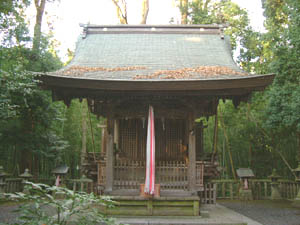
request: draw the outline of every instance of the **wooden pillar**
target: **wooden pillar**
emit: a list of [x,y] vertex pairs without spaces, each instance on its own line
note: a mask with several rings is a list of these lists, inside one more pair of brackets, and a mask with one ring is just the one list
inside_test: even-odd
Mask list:
[[188,172],[188,176],[189,190],[192,192],[194,192],[196,188],[195,186],[196,182],[196,143],[195,138],[194,115],[195,114],[191,113],[189,114],[188,123],[188,134],[189,140],[188,138],[189,143],[188,144],[189,148],[188,153],[189,159]]
[[101,128],[101,133],[102,131],[101,136],[101,155],[106,156],[107,139],[107,126],[105,125],[100,125],[97,127]]
[[116,145],[117,151],[119,148],[119,120],[115,119],[114,122],[114,144]]
[[114,170],[114,119],[110,116],[108,116],[107,119],[107,138],[106,157],[106,176],[105,189],[105,193],[108,194],[113,190]]

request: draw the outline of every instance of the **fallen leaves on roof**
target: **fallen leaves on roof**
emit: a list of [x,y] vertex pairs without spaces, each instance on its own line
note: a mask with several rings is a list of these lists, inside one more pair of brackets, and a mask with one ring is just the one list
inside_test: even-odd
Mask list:
[[[150,74],[138,75],[133,76],[132,80],[143,79],[192,79],[199,78],[199,76],[203,78],[207,78],[214,77],[220,75],[247,75],[247,73],[237,71],[225,66],[199,66],[201,67],[189,68],[185,68],[173,70],[158,70]],[[75,77],[79,77],[87,73],[104,71],[105,72],[131,71],[144,70],[148,67],[139,66],[119,67],[111,68],[99,67],[77,66],[72,66],[68,68],[59,72],[62,75]]]
[[199,66],[201,67],[190,68],[186,68],[174,70],[160,70],[148,75],[137,75],[132,78],[135,79],[181,79],[194,78],[199,76],[200,75],[204,77],[213,77],[217,75],[247,75],[247,73],[236,71],[228,67],[222,66]]
[[138,66],[122,67],[109,68],[101,67],[95,67],[77,66],[72,66],[68,68],[67,69],[60,72],[63,75],[76,76],[80,76],[84,74],[84,73],[95,72],[103,71],[108,72],[124,71],[143,70],[147,68],[145,67]]

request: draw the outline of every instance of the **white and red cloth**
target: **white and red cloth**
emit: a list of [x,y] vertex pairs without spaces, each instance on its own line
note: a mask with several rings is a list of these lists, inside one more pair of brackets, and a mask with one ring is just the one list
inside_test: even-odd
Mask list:
[[154,195],[155,183],[155,131],[154,124],[155,122],[153,108],[154,107],[150,106],[149,107],[148,125],[147,136],[146,157],[146,176],[144,192],[147,194]]

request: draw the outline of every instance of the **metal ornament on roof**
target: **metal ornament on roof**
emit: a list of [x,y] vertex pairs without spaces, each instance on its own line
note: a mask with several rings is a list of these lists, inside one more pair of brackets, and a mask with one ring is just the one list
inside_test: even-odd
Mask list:
[[254,175],[253,171],[249,168],[240,168],[236,170],[237,174],[239,178],[247,178],[254,177]]

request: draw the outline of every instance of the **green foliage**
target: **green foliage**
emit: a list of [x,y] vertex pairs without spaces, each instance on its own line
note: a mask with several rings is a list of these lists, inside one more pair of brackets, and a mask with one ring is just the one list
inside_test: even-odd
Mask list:
[[[19,225],[39,225],[43,224],[52,225],[82,224],[82,225],[91,224],[116,224],[115,219],[107,217],[100,212],[99,207],[113,207],[113,202],[108,197],[102,196],[95,196],[93,193],[89,194],[83,192],[77,193],[62,187],[50,186],[43,184],[38,184],[27,182],[25,187],[29,194],[20,193],[12,194],[7,194],[10,200],[21,201],[21,205],[17,211],[19,215],[18,222]],[[60,196],[63,198],[58,198],[54,196]]]
[[51,103],[49,93],[43,91],[37,86],[38,82],[32,73],[25,72],[22,70],[15,69],[8,72],[1,71],[0,84],[1,87],[0,92],[1,97],[0,104],[0,142],[2,143],[0,147],[0,152],[4,152],[15,149],[21,153],[24,152],[30,153],[54,159],[59,153],[59,149],[65,148],[68,144],[62,141],[60,137],[56,135],[52,127],[52,121],[57,118],[57,111]]
[[[217,24],[226,25],[225,33],[231,37],[231,44],[234,50],[236,47],[237,42],[241,36],[244,36],[247,29],[249,29],[249,20],[247,12],[243,9],[242,9],[236,4],[230,1],[222,1],[200,0],[194,0],[188,4],[189,23],[194,24]],[[186,9],[180,8],[182,12]]]
[[1,35],[0,46],[0,144],[0,164],[4,165],[8,171],[18,174],[27,167],[34,169],[37,173],[45,167],[44,163],[46,159],[54,160],[68,144],[54,131],[53,122],[59,118],[58,110],[52,105],[49,93],[41,90],[36,75],[29,71],[50,71],[59,69],[62,64],[58,58],[49,52],[48,47],[49,43],[48,38],[44,38],[42,44],[42,51],[37,54],[30,49],[31,40],[29,37],[24,11],[31,1],[22,0],[24,1],[1,1],[0,6],[0,29],[4,31]]
[[[232,177],[231,166],[229,158],[229,151],[231,151],[235,168],[252,168],[257,178],[264,178],[270,175],[273,168],[277,168],[281,175],[285,177],[293,178],[292,174],[280,155],[281,154],[289,163],[293,167],[297,165],[297,161],[295,157],[295,151],[297,148],[297,140],[295,134],[287,132],[281,134],[279,139],[277,134],[273,134],[274,130],[267,128],[265,122],[269,116],[266,112],[266,105],[268,101],[267,95],[261,93],[257,93],[252,96],[251,104],[247,103],[241,103],[239,107],[235,108],[231,101],[219,102],[218,115],[219,119],[218,126],[218,142],[217,146],[218,154],[218,160],[221,166],[225,169],[221,174],[223,178]],[[205,130],[204,135],[204,147],[207,152],[212,152],[214,125],[214,118],[208,120],[208,126]],[[228,144],[224,134],[226,131],[228,138]]]
[[2,0],[0,3],[0,28],[1,32],[0,41],[1,45],[10,46],[17,44],[22,44],[30,39],[28,35],[28,29],[24,19],[24,10],[29,4],[31,0]]
[[[287,0],[283,8],[281,13],[278,13],[278,9],[268,10],[271,15],[272,17],[275,12],[276,17],[271,19],[273,20],[282,22],[284,25],[288,23],[288,27],[280,36],[280,41],[277,42],[273,50],[274,52],[274,60],[270,66],[272,71],[277,74],[273,87],[270,93],[269,113],[273,116],[268,117],[268,124],[273,128],[286,129],[293,130],[300,133],[300,67],[299,63],[300,41],[300,2]],[[287,17],[289,20],[287,23]],[[274,13],[270,13],[269,11]]]
[[84,131],[82,125],[84,119],[86,123],[86,146],[87,152],[100,152],[101,140],[101,129],[97,125],[103,123],[103,118],[98,118],[93,114],[88,112],[87,104],[85,100],[81,102],[77,99],[72,100],[71,104],[68,108],[61,103],[55,103],[62,106],[63,110],[64,122],[59,124],[58,125],[59,129],[64,140],[68,141],[69,145],[65,150],[62,158],[65,163],[71,167],[71,171],[72,177],[78,176],[79,171],[75,169],[80,165],[80,159],[82,147],[82,136]]

